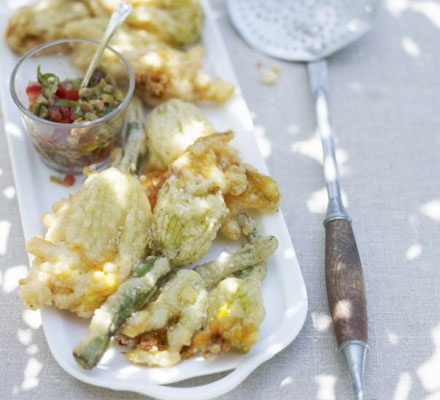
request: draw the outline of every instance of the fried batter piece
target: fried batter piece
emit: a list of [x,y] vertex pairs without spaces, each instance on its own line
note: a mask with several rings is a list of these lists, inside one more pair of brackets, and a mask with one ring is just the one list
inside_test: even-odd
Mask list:
[[[213,81],[210,77],[199,71],[202,65],[204,50],[198,46],[193,47],[186,51],[181,51],[159,41],[157,37],[143,30],[133,29],[124,24],[117,31],[109,44],[126,57],[135,72],[137,94],[149,105],[156,105],[169,99],[174,98],[190,101],[206,100],[217,102],[222,102],[229,98],[234,92],[234,85],[219,78]],[[98,40],[103,36],[108,18],[87,18],[67,23],[62,34],[67,37],[78,37]],[[75,65],[82,70],[86,70],[93,56],[95,47],[87,44],[76,44],[72,58]],[[110,72],[117,77],[118,71],[114,68],[120,68],[117,63],[111,62],[115,56],[108,52],[103,56],[102,65]]]
[[[179,46],[191,44],[195,42],[199,39],[201,34],[204,15],[203,10],[198,0],[129,0],[133,6],[133,10],[127,20],[127,23],[134,28],[143,29],[156,35],[163,41],[175,45]],[[112,13],[121,0],[96,0],[107,13]]]
[[253,166],[246,164],[246,175],[248,184],[246,190],[242,193],[238,195],[227,194],[224,196],[225,202],[230,213],[221,228],[221,232],[227,237],[235,240],[240,237],[240,228],[236,219],[239,214],[245,211],[254,209],[263,212],[276,212],[279,206],[281,198],[280,192],[277,184],[275,180],[269,176],[264,175],[258,172]]
[[20,282],[20,296],[29,308],[36,309],[44,305],[52,305],[75,312],[82,317],[90,317],[93,313],[118,286],[130,276],[133,267],[145,254],[148,237],[148,229],[151,219],[150,205],[144,191],[137,178],[121,172],[115,168],[110,168],[101,172],[91,174],[77,193],[54,204],[51,212],[43,217],[43,223],[48,230],[44,238],[36,236],[27,242],[27,251],[35,256],[28,276]]
[[199,174],[204,172],[213,177],[220,177],[221,175],[216,170],[209,166],[209,157],[206,156],[207,148],[214,148],[217,160],[217,165],[220,165],[223,172],[223,182],[219,182],[229,214],[222,226],[221,231],[226,237],[236,240],[240,237],[240,228],[236,219],[241,212],[252,209],[264,212],[272,212],[277,210],[280,202],[280,193],[276,181],[272,178],[258,172],[255,168],[250,165],[241,163],[239,156],[235,149],[227,143],[233,138],[232,132],[229,137],[225,136],[220,140],[214,135],[204,138],[199,139],[192,147],[193,151],[193,156],[190,163],[192,170],[197,169]]
[[[240,195],[246,188],[246,183],[245,168],[240,166],[238,151],[228,144],[234,136],[232,132],[226,133],[216,133],[200,138],[192,145],[166,169],[152,169],[147,163],[147,169],[144,174],[140,179],[148,194],[151,203],[156,204],[158,194],[163,184],[173,175],[178,176],[185,180],[186,184],[191,186],[192,191],[198,190],[208,192],[214,192],[220,190],[222,194],[232,192]],[[179,114],[177,125],[181,124],[183,120]]]
[[181,176],[192,185],[195,189],[206,190],[220,190],[224,196],[229,193],[233,195],[238,195],[243,193],[247,187],[246,171],[245,166],[241,164],[238,150],[229,144],[234,136],[232,130],[224,133],[216,133],[197,139],[193,145],[189,146],[186,152],[171,164],[170,169],[175,175]]
[[5,33],[5,39],[10,48],[14,51],[21,54],[26,52],[37,46],[49,41],[63,37],[63,28],[68,22],[90,17],[91,13],[87,7],[82,1],[76,0],[41,0],[30,5],[21,7],[15,10],[10,16]]

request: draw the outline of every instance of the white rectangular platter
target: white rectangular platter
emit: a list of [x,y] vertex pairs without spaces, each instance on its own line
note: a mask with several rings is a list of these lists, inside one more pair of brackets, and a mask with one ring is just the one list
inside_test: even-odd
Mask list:
[[[148,368],[130,364],[115,346],[109,349],[100,364],[93,371],[85,371],[78,366],[72,356],[72,350],[86,329],[88,321],[76,317],[66,312],[47,308],[41,310],[42,321],[47,341],[54,358],[63,369],[78,379],[91,384],[118,390],[128,390],[167,400],[193,400],[214,398],[231,390],[241,383],[254,369],[283,349],[295,339],[303,325],[307,312],[307,294],[300,268],[289,235],[284,218],[280,213],[262,217],[262,225],[265,233],[275,235],[279,241],[279,247],[269,263],[268,273],[263,285],[263,297],[266,310],[266,317],[261,327],[259,340],[247,354],[230,354],[206,360],[200,357],[187,360],[173,367],[165,368]],[[81,182],[68,189],[48,181],[52,171],[45,167],[34,150],[21,122],[19,113],[9,94],[9,80],[11,72],[18,59],[7,47],[2,39],[0,46],[2,56],[0,89],[5,126],[13,168],[25,240],[44,233],[40,218],[43,213],[50,210],[51,204],[70,193],[77,191]],[[257,167],[262,173],[268,173],[254,136],[252,119],[237,83],[227,52],[220,35],[208,0],[202,1],[206,14],[203,38],[203,43],[207,51],[204,69],[215,76],[220,76],[235,83],[237,88],[235,96],[222,106],[202,106],[208,118],[219,131],[231,129],[237,134],[234,143],[240,151],[243,159]],[[168,384],[199,376],[212,374],[224,371],[231,372],[219,380],[200,386],[190,387],[173,387]],[[12,9],[28,1],[7,0],[0,7],[0,27],[3,32]],[[214,245],[203,261],[213,259],[220,251],[233,248],[219,242]]]

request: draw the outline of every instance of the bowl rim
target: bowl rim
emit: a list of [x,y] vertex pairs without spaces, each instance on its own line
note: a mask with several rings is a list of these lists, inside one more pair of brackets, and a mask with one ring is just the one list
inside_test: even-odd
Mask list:
[[64,38],[50,41],[38,46],[24,54],[13,69],[10,80],[10,91],[13,101],[24,114],[29,117],[40,123],[60,128],[81,128],[94,126],[107,121],[126,107],[130,101],[133,95],[135,87],[135,78],[133,70],[131,66],[122,54],[107,44],[106,48],[115,53],[125,66],[128,72],[129,78],[129,86],[124,99],[119,106],[104,116],[92,121],[76,123],[66,123],[56,122],[44,119],[34,114],[24,106],[18,97],[16,92],[15,79],[18,71],[23,62],[38,52],[47,48],[64,43],[77,42],[84,42],[94,44],[99,46],[100,42],[95,40],[80,38]]

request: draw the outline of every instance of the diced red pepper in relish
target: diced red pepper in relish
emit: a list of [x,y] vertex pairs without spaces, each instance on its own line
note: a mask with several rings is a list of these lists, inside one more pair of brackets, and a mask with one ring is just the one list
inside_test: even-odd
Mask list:
[[26,93],[28,97],[30,102],[36,101],[37,97],[38,98],[41,93],[42,89],[41,90],[41,85],[37,82],[30,81],[27,86],[26,89]]
[[60,106],[60,110],[62,114],[63,118],[63,119],[70,118],[70,108],[67,106]]
[[63,180],[65,186],[69,187],[74,185],[76,180],[74,175],[70,174],[66,174]]
[[48,119],[53,122],[69,123],[73,123],[76,118],[76,112],[75,107],[61,106],[51,106],[48,110]]
[[64,186],[67,187],[73,186],[75,184],[76,180],[75,176],[71,174],[68,174],[63,177],[61,177],[53,175],[50,176],[50,181]]
[[70,107],[70,118],[73,123],[77,118],[76,113],[76,108],[74,107]]
[[62,115],[62,121],[60,122],[67,123],[71,123],[74,121],[75,117],[74,115],[72,119],[72,116],[71,107],[65,106],[60,106],[60,110]]
[[61,99],[65,99],[72,100],[76,101],[79,100],[79,90],[77,89],[73,89],[67,90],[62,83],[60,83],[56,92],[56,95]]
[[62,115],[60,106],[50,106],[48,110],[49,120],[55,122],[61,122],[63,119],[63,115]]

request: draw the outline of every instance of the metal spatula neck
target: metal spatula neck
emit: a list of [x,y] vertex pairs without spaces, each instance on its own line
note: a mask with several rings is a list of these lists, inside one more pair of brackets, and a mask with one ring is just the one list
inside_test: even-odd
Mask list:
[[368,350],[368,346],[366,342],[359,340],[349,340],[342,343],[340,350],[344,357],[348,367],[349,372],[351,376],[353,384],[353,388],[356,400],[364,400],[365,393],[364,392],[364,374],[367,350]]

